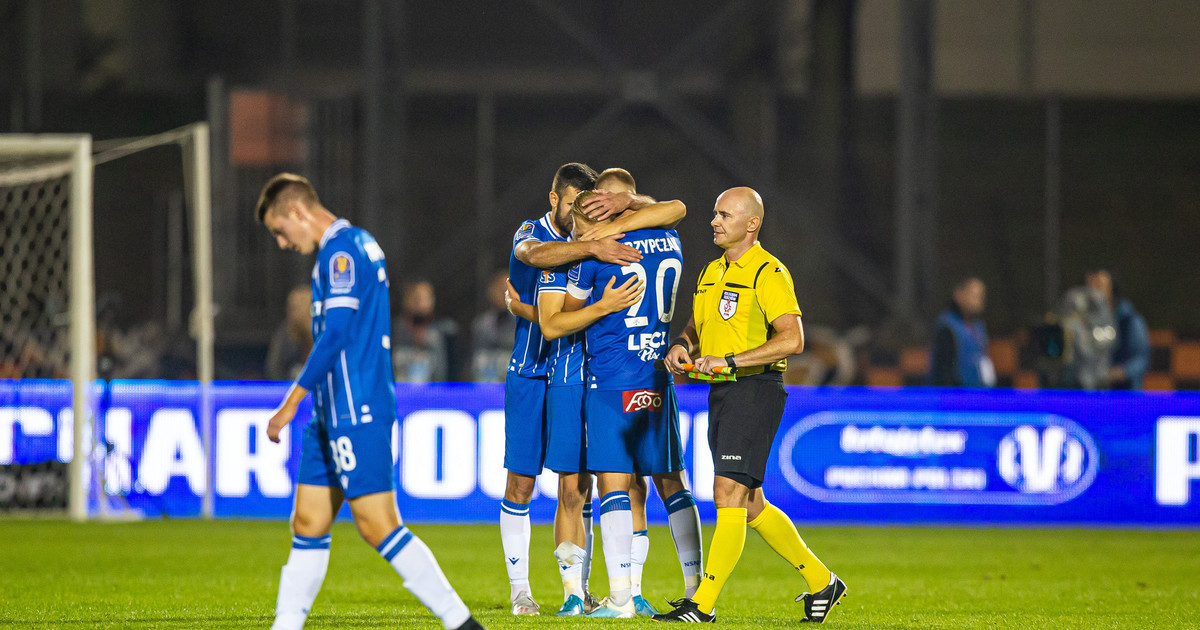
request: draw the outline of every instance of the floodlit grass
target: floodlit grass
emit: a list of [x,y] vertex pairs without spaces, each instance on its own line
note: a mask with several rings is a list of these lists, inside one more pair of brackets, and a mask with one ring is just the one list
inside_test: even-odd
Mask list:
[[[807,542],[849,585],[849,595],[830,617],[829,625],[848,628],[1200,628],[1200,536],[1194,531],[800,527]],[[0,520],[0,628],[267,628],[271,622],[280,568],[288,554],[289,537],[285,523],[252,521],[162,521],[76,524],[51,520]],[[647,625],[648,619],[625,621],[569,620],[552,617],[562,599],[549,527],[534,527],[533,589],[545,613],[537,619],[508,616],[508,588],[497,527],[489,525],[415,525],[411,528],[430,545],[452,583],[476,615],[489,628],[592,627],[598,624]],[[400,578],[358,537],[351,524],[337,524],[330,568],[307,628],[435,628],[440,626],[402,586]],[[751,531],[742,560],[718,603],[718,623],[731,628],[775,628],[793,626],[803,611],[791,600],[804,589],[802,580]],[[644,591],[654,604],[680,595],[681,581],[668,531],[653,527]],[[602,560],[593,570],[593,585],[606,592]]]

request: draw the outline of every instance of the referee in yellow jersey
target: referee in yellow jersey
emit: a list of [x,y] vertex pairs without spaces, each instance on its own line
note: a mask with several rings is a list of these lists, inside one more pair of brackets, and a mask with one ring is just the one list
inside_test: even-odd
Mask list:
[[737,381],[713,383],[710,390],[708,439],[715,467],[714,496],[718,514],[701,585],[692,597],[671,602],[675,610],[654,617],[655,621],[714,622],[716,600],[741,556],[748,525],[803,576],[809,590],[795,599],[805,605],[805,621],[824,622],[832,608],[846,592],[846,585],[820,562],[804,543],[788,515],[767,501],[761,488],[771,447],[782,417],[786,395],[782,380],[787,357],[803,351],[804,337],[795,291],[788,269],[757,242],[764,214],[761,196],[751,188],[740,187],[727,190],[716,201],[712,223],[715,244],[725,250],[724,255],[708,264],[701,274],[693,298],[693,314],[681,336],[674,341],[665,358],[666,369],[675,374],[684,374],[683,364],[694,363],[696,370],[711,375],[715,367],[734,367]]

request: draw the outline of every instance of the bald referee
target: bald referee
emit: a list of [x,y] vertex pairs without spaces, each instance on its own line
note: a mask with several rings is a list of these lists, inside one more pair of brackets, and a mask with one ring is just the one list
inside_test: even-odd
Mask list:
[[664,360],[669,372],[684,374],[683,364],[694,362],[697,371],[712,375],[714,368],[726,366],[736,369],[737,381],[711,384],[709,399],[709,443],[715,464],[714,499],[718,514],[701,585],[692,597],[671,602],[675,609],[653,618],[659,621],[714,622],[716,600],[739,560],[745,541],[747,524],[800,573],[809,589],[795,600],[805,605],[805,622],[825,622],[829,611],[846,592],[846,585],[820,562],[804,543],[789,517],[767,501],[761,488],[772,443],[782,417],[786,395],[782,382],[787,357],[803,351],[804,335],[793,284],[787,268],[757,243],[764,213],[761,197],[752,188],[740,187],[727,190],[716,201],[712,223],[715,244],[726,251],[722,257],[709,263],[701,273],[693,298],[693,314],[681,336],[674,341]]

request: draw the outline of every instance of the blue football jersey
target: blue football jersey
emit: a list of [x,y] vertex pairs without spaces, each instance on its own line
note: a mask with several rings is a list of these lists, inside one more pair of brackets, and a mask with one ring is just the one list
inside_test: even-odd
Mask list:
[[[549,386],[577,385],[584,384],[584,334],[580,332],[547,342],[550,347],[547,372]],[[543,271],[539,276],[537,292],[539,297],[548,293],[566,294],[570,265]]]
[[[509,278],[523,303],[536,305],[538,280],[542,270],[525,264],[518,260],[515,253],[516,247],[525,241],[548,242],[567,240],[553,227],[552,216],[548,213],[539,219],[523,222],[515,234],[509,264]],[[508,371],[527,377],[546,376],[550,345],[544,338],[537,324],[517,317],[514,348]]]
[[628,233],[620,241],[639,250],[644,255],[640,262],[624,266],[587,259],[574,266],[569,273],[568,293],[574,297],[595,304],[611,278],[615,278],[614,286],[620,286],[635,275],[643,281],[645,288],[642,299],[627,310],[606,315],[586,330],[586,351],[589,388],[603,390],[625,390],[663,385],[670,380],[667,372],[654,369],[654,362],[662,358],[668,348],[670,329],[682,268],[682,253],[680,240],[675,230],[647,229]]
[[[383,251],[371,235],[340,218],[323,235],[312,275],[312,323],[314,349],[309,361],[332,361],[332,368],[322,373],[302,375],[299,383],[314,393],[314,416],[325,422],[330,429],[344,429],[366,423],[394,421],[396,408],[390,337],[389,284]],[[327,329],[331,313],[337,309],[349,309],[354,312],[349,319],[342,318],[345,346],[333,357],[318,357],[321,338],[331,332]]]

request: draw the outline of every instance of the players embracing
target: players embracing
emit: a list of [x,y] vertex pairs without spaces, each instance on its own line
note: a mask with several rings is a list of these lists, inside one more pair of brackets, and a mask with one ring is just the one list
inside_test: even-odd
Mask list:
[[[652,475],[668,507],[678,501],[690,516],[695,513],[695,503],[683,482],[683,452],[673,383],[670,375],[654,367],[665,352],[682,268],[682,247],[674,229],[654,228],[626,232],[621,240],[642,252],[643,260],[623,267],[586,259],[571,268],[564,309],[569,312],[601,302],[617,283],[631,276],[646,288],[628,310],[605,315],[586,329],[588,383],[585,401],[587,465],[597,476],[601,497],[600,510],[601,532],[610,590],[606,604],[590,616],[631,618],[648,606],[635,590],[631,572],[634,545],[633,508],[630,492],[639,476]],[[593,192],[585,192],[575,202],[575,228],[577,236],[596,226],[583,209]],[[694,563],[681,562],[687,572],[698,566],[699,534],[697,517],[690,549],[697,554]]]
[[[628,493],[635,473],[648,474],[660,468],[674,479],[658,490],[670,489],[681,522],[691,522],[689,527],[674,528],[682,565],[698,579],[700,539],[696,505],[683,485],[679,466],[648,466],[622,473],[624,501],[602,503],[601,527],[610,576],[621,573],[605,607],[589,611],[586,581],[591,553],[591,466],[584,448],[584,380],[593,388],[596,382],[583,362],[583,336],[578,333],[594,322],[644,307],[646,285],[643,252],[622,242],[638,244],[620,231],[675,224],[687,213],[681,202],[658,202],[634,192],[629,174],[614,168],[605,173],[616,188],[607,194],[590,190],[597,182],[595,172],[581,164],[571,163],[558,169],[550,192],[551,211],[537,222],[524,222],[515,237],[510,265],[510,309],[519,316],[517,344],[506,384],[506,464],[510,478],[501,515],[501,528],[514,614],[539,614],[528,585],[528,504],[541,463],[559,474],[559,503],[555,521],[555,554],[563,580],[565,601],[558,615],[625,616],[654,613],[639,591],[631,594],[631,562],[633,531]],[[607,284],[598,286],[591,299],[567,296],[567,272],[570,262],[581,260],[579,270],[592,263],[613,269],[642,270],[609,275]],[[597,224],[584,214],[585,209],[603,215],[626,211],[599,239],[579,240],[580,233]],[[677,414],[662,414],[662,389],[656,410],[675,425],[661,451],[665,462],[681,460]],[[640,495],[640,559],[644,563],[648,540],[644,533],[644,483]],[[545,373],[545,396],[538,399],[538,372]],[[676,456],[668,455],[670,436],[674,437]],[[544,357],[545,366],[532,365],[531,357]],[[674,235],[675,253],[678,258],[678,237]],[[678,264],[672,281],[678,286]],[[654,320],[669,327],[659,314]]]
[[[582,465],[580,443],[550,446],[551,435],[561,438],[582,431],[582,373],[568,367],[572,361],[570,345],[557,344],[554,348],[544,337],[530,305],[535,303],[538,280],[544,271],[570,264],[591,256],[615,263],[634,262],[642,256],[634,249],[611,238],[585,242],[569,241],[572,225],[570,210],[576,195],[595,186],[596,172],[582,163],[568,163],[557,169],[549,194],[550,210],[539,219],[523,222],[515,234],[509,264],[510,294],[525,310],[517,309],[516,339],[505,382],[505,448],[506,488],[500,515],[500,534],[510,586],[511,613],[515,615],[536,615],[540,613],[529,582],[529,548],[531,532],[529,509],[536,478],[546,464],[548,453],[555,453],[550,465],[560,474],[559,503],[555,529],[556,546],[568,541],[581,548],[590,546],[584,537],[591,524],[584,522],[584,495],[590,487],[590,476],[585,484],[577,475],[587,474]],[[547,374],[552,364],[567,378],[552,398],[561,406],[568,409],[577,383],[579,399],[572,414],[547,414]],[[586,572],[581,572],[587,553],[579,563],[561,568],[565,591],[584,593]],[[550,424],[557,420],[565,425],[553,432]],[[578,588],[573,582],[580,573]]]

